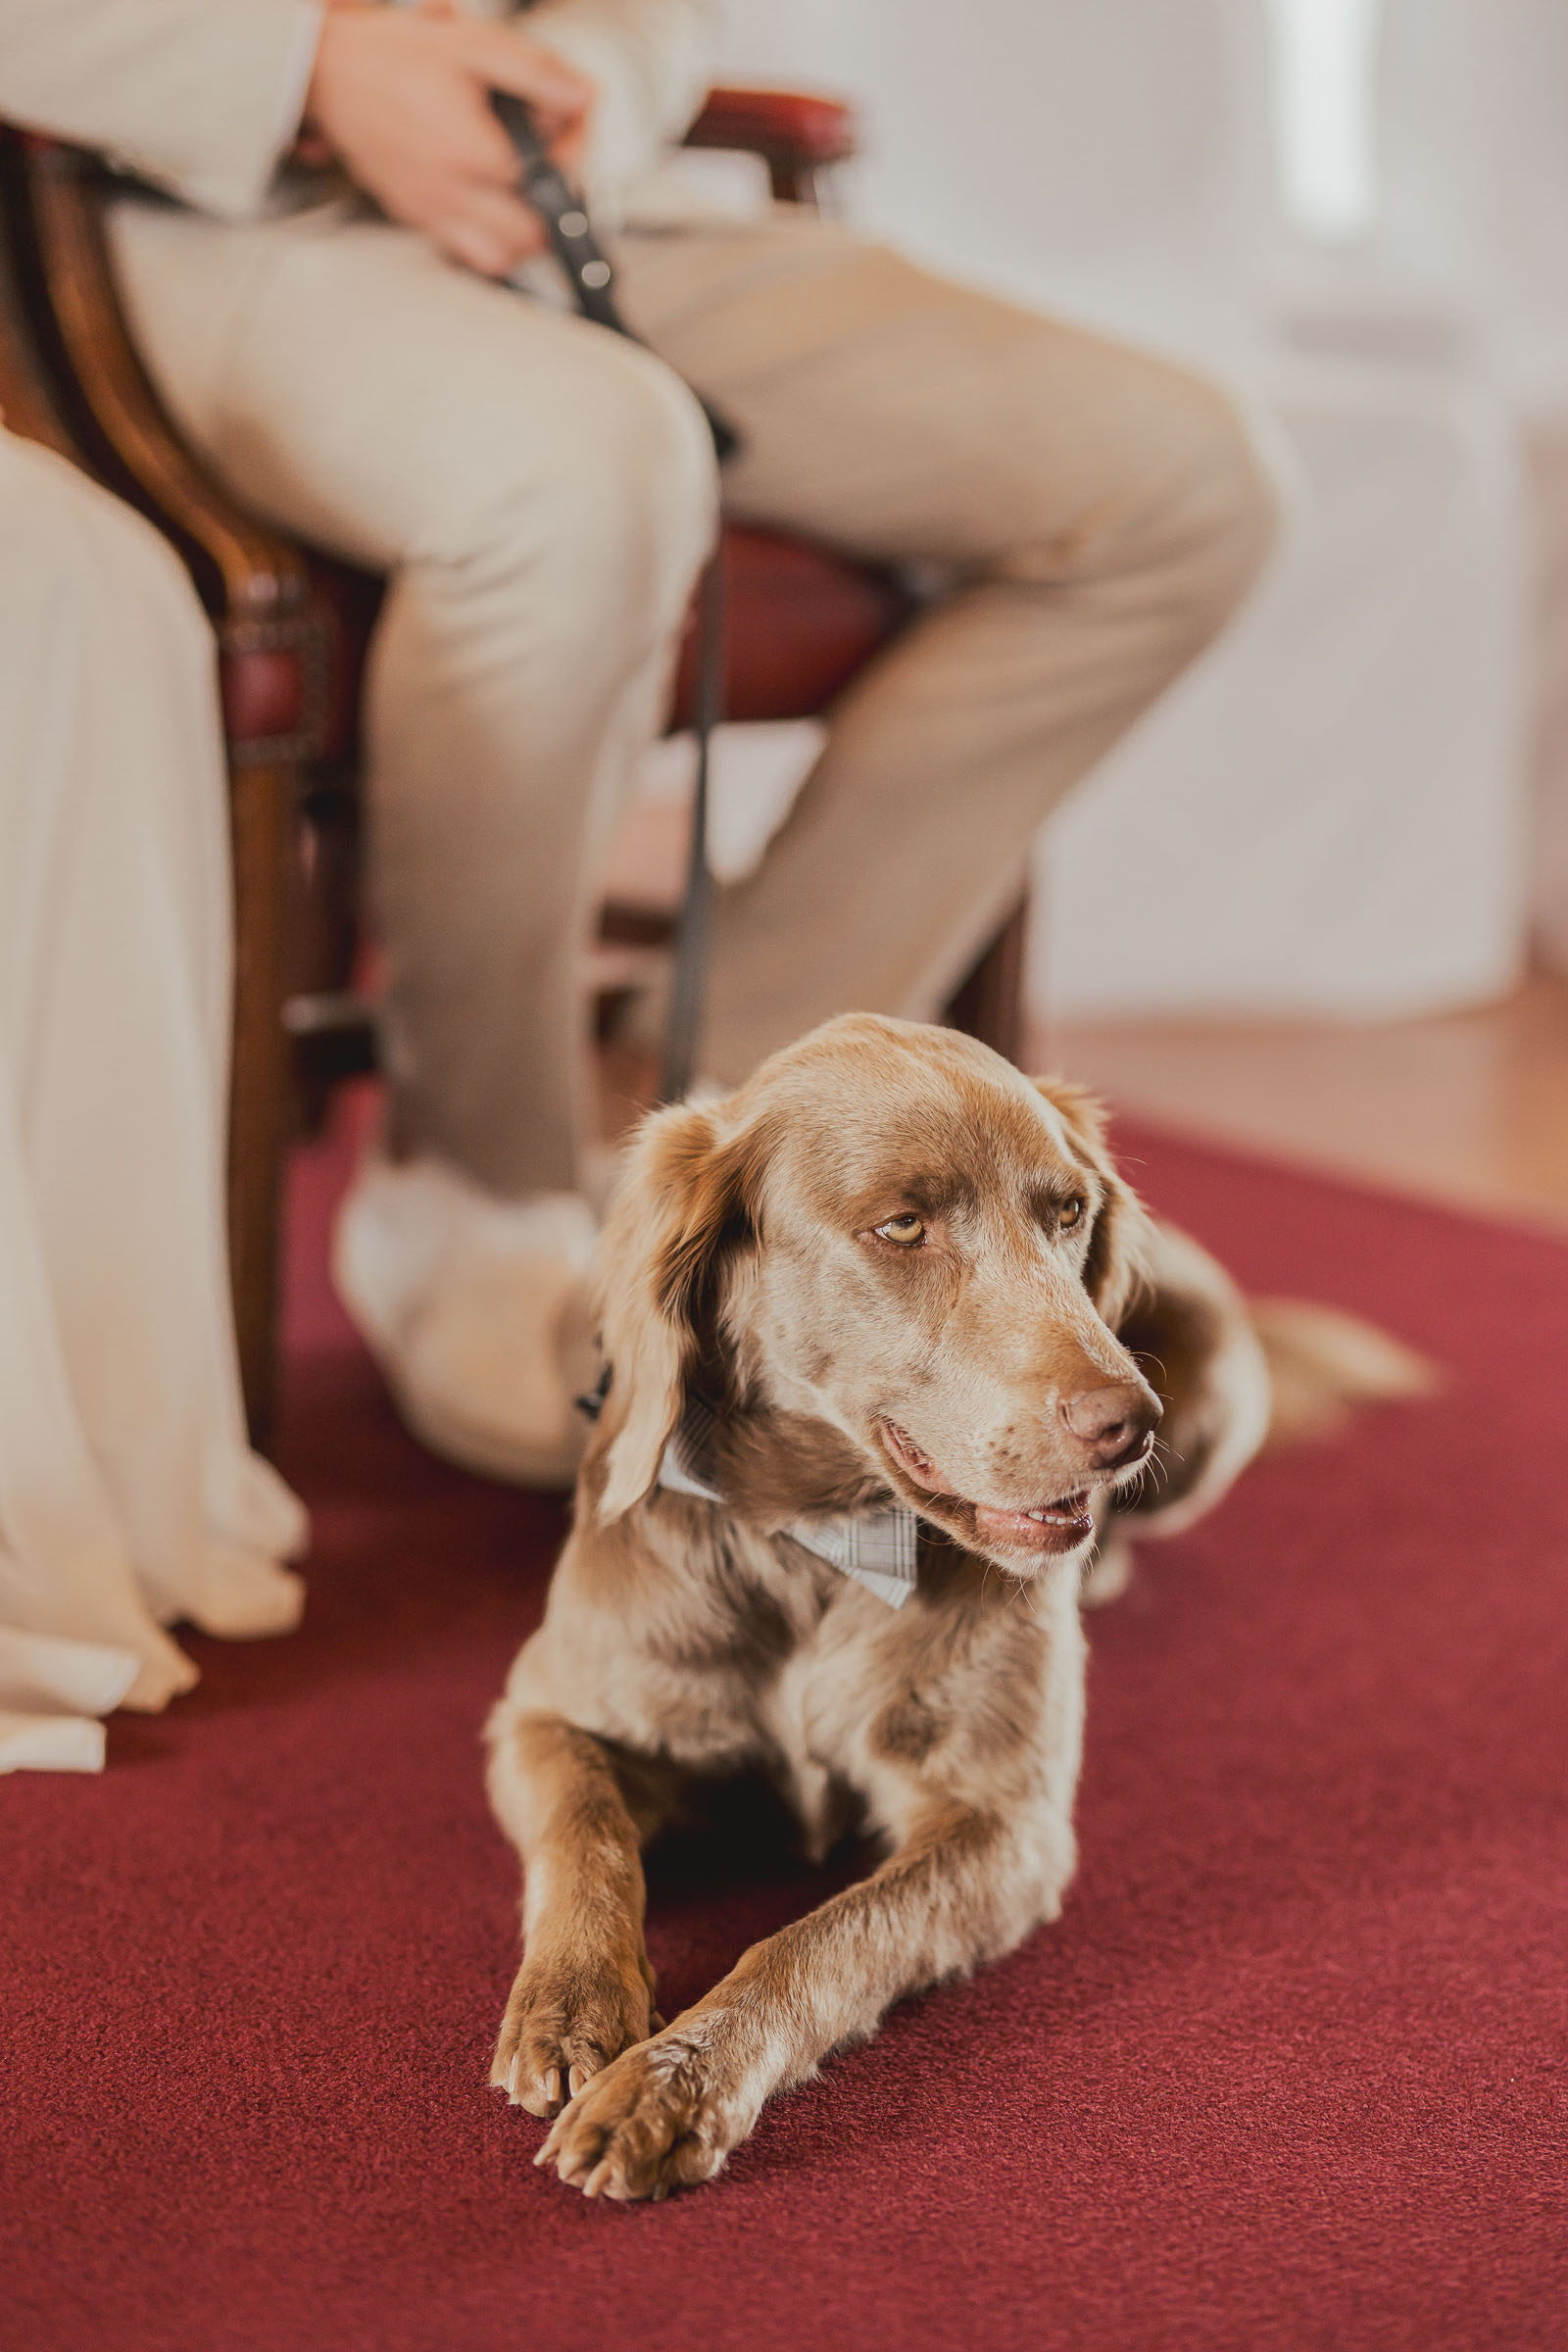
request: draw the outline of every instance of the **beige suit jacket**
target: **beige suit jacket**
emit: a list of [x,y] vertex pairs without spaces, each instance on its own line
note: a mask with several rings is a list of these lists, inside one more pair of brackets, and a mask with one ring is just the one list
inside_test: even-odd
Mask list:
[[[255,216],[269,203],[276,171],[297,130],[322,13],[316,0],[0,0],[0,116],[105,151],[119,166],[201,210],[235,220]],[[678,136],[702,100],[715,53],[717,0],[544,0],[530,12],[529,32],[588,73],[600,86],[587,176],[597,204],[613,212],[624,187],[652,167],[663,142]],[[513,14],[508,0],[476,0],[479,14]]]

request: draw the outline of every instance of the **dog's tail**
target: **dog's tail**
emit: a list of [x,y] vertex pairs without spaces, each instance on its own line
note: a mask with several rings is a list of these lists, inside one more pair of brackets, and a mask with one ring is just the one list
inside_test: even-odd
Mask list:
[[1443,1383],[1440,1368],[1370,1323],[1338,1310],[1295,1298],[1248,1299],[1248,1313],[1268,1367],[1271,1400],[1264,1451],[1330,1435],[1361,1405],[1430,1396]]

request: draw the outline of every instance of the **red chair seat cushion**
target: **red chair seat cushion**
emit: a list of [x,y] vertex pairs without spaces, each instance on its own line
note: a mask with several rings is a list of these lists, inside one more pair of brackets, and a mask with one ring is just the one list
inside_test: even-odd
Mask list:
[[[819,714],[907,617],[911,601],[891,575],[806,541],[751,526],[731,525],[724,532],[723,553],[726,598],[726,716],[736,720],[788,719]],[[695,609],[680,653],[671,723],[690,723],[697,667]]]

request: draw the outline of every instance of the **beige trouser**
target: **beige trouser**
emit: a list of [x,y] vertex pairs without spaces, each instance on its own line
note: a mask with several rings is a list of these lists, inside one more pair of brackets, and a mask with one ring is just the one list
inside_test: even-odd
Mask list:
[[[373,904],[390,963],[387,1040],[400,1143],[440,1151],[503,1192],[565,1186],[575,1180],[581,1054],[580,948],[609,829],[662,707],[672,642],[712,528],[713,469],[701,416],[674,374],[643,351],[441,263],[410,233],[331,211],[240,228],[138,204],[123,209],[117,238],[134,321],[170,405],[240,497],[331,549],[394,573],[369,686]],[[821,1017],[850,1007],[931,1014],[1012,887],[1038,821],[1221,625],[1255,574],[1271,534],[1271,495],[1244,427],[1220,392],[1172,366],[942,281],[812,219],[780,212],[764,223],[626,236],[617,253],[626,312],[665,361],[723,407],[745,437],[723,484],[728,512],[818,535],[859,555],[939,565],[952,588],[840,701],[826,752],[759,872],[719,900],[703,1067],[727,1080]]]

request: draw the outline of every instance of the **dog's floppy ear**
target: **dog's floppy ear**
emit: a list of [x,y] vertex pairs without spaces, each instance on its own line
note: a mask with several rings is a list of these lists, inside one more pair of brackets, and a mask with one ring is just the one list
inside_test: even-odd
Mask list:
[[1115,1332],[1144,1292],[1152,1238],[1151,1220],[1134,1191],[1117,1172],[1107,1149],[1103,1108],[1092,1096],[1072,1083],[1054,1078],[1038,1078],[1032,1083],[1062,1118],[1071,1146],[1093,1169],[1102,1186],[1102,1202],[1092,1231],[1084,1274],[1085,1285],[1102,1319]]
[[666,1442],[681,1412],[684,1386],[698,1344],[697,1322],[720,1248],[743,1238],[750,1228],[748,1197],[760,1163],[755,1137],[722,1138],[714,1112],[704,1106],[680,1105],[654,1113],[642,1123],[631,1149],[601,1242],[598,1278],[603,1350],[612,1373],[603,1423],[609,1441],[598,1511],[606,1522],[623,1516],[653,1486]]

